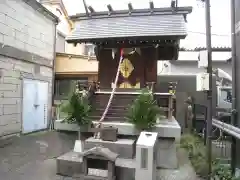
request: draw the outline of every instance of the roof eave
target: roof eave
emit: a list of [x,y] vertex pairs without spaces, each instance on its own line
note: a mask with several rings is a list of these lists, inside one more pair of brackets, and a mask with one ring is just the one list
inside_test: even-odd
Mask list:
[[66,41],[69,43],[93,43],[97,42],[118,41],[126,40],[130,41],[134,40],[142,41],[146,40],[147,41],[155,40],[153,41],[160,40],[177,39],[184,39],[187,35],[188,34],[183,34],[179,35],[175,34],[177,35],[160,36],[146,36],[138,37],[140,36],[134,37],[116,37],[100,38],[96,38],[82,39],[72,38],[70,37],[66,38]]
[[132,16],[136,16],[153,15],[157,15],[176,14],[188,14],[192,12],[192,7],[188,6],[189,7],[179,7],[175,9],[171,8],[156,8],[152,11],[151,9],[133,9],[130,14],[128,10],[125,10],[113,11],[111,15],[110,16],[108,11],[96,12],[90,14],[90,16],[87,16],[86,13],[82,13],[71,16],[68,17],[73,21],[80,20],[91,18],[91,19],[94,18],[117,17]]

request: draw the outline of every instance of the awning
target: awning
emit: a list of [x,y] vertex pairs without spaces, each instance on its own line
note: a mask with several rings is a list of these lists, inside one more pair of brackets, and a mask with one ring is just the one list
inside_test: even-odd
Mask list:
[[158,37],[163,36],[167,37],[172,36],[176,36],[180,38],[184,38],[187,34],[186,23],[183,14],[165,14],[163,15],[159,15],[137,16],[113,17],[109,16],[110,17],[98,18],[91,18],[80,20],[75,22],[75,28],[72,32],[67,38],[67,42],[72,42],[76,41],[81,42],[89,42],[91,41],[109,38],[125,38],[123,39],[138,37]]

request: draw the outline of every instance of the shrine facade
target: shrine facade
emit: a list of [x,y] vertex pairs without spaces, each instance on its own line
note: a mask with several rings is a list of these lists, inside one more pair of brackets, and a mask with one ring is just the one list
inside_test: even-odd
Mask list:
[[[120,73],[117,84],[117,88],[124,89],[130,88],[133,89],[137,89],[145,87],[147,82],[157,82],[157,60],[177,60],[180,40],[185,38],[187,34],[186,25],[186,15],[192,11],[191,7],[154,8],[150,3],[150,9],[134,9],[115,11],[108,5],[109,11],[103,12],[95,12],[92,8],[90,12],[71,16],[71,18],[75,23],[75,27],[71,34],[67,38],[68,43],[91,43],[95,45],[95,51],[96,57],[99,62],[98,77],[98,81],[101,89],[111,89],[116,75],[120,58],[123,58],[120,69]],[[123,57],[120,57],[120,49],[124,50]]]

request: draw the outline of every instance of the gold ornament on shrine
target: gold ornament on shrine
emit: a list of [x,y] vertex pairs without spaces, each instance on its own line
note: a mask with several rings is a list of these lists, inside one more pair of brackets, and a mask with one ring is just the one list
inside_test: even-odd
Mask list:
[[121,64],[120,67],[120,71],[122,75],[124,78],[128,78],[131,74],[134,69],[133,65],[132,64],[129,59],[124,59]]

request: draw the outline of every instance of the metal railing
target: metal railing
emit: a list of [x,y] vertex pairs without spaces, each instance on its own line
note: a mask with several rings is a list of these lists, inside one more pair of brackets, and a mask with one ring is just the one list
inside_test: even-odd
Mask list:
[[[226,164],[230,165],[231,159],[231,152],[232,136],[238,139],[240,139],[240,129],[231,125],[227,123],[226,124],[227,120],[223,118],[216,119],[218,118],[213,118],[212,123],[212,156],[224,164]],[[193,121],[193,128],[199,135],[203,137],[204,141],[205,143],[206,141],[206,130],[205,132],[206,127],[207,111],[207,107],[203,105],[195,104],[194,105],[193,112],[194,116]]]

